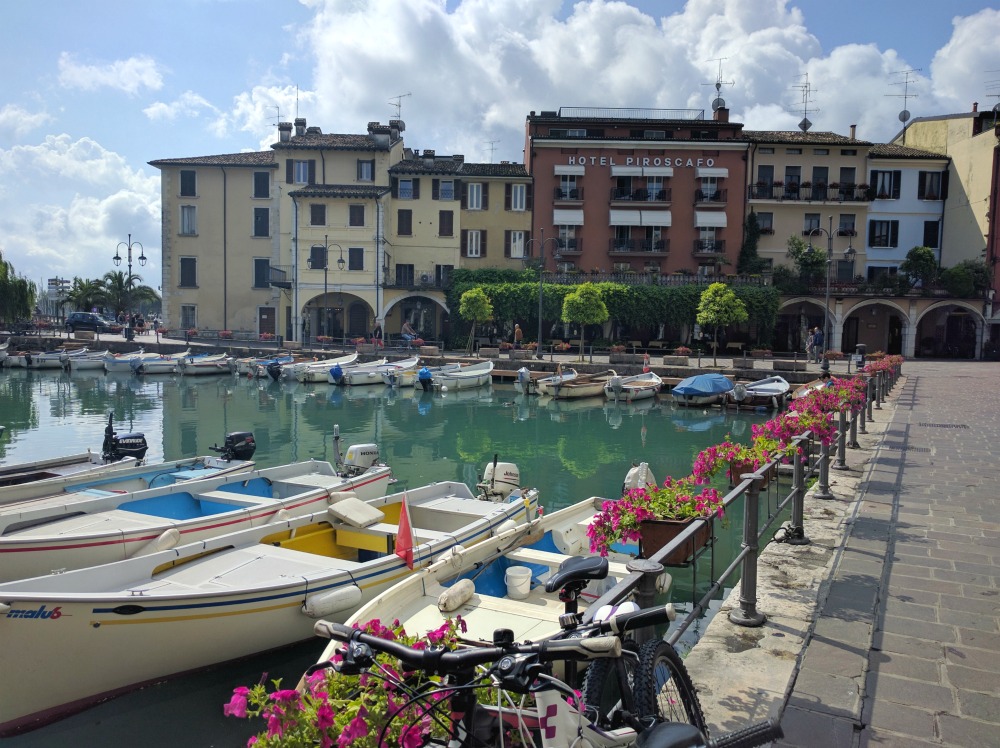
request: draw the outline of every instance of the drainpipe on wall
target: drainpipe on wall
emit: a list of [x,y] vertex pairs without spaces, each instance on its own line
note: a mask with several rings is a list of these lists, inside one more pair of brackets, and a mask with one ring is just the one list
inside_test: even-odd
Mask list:
[[301,342],[301,331],[299,317],[299,296],[298,273],[298,205],[296,197],[292,197],[293,207],[293,217],[292,240],[291,244],[293,256],[292,259],[292,311],[291,340],[297,342]]

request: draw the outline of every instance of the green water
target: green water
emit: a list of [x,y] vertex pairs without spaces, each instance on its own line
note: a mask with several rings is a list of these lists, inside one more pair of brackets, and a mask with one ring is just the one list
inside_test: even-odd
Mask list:
[[[344,388],[241,379],[229,376],[140,378],[132,376],[4,369],[0,371],[0,424],[8,428],[0,440],[0,463],[14,463],[100,448],[108,413],[113,413],[117,433],[144,432],[151,461],[207,454],[230,431],[253,431],[257,444],[256,462],[264,467],[313,458],[332,461],[334,427],[340,425],[342,451],[352,444],[375,442],[403,487],[456,479],[474,486],[492,457],[518,465],[524,485],[539,488],[541,504],[553,510],[591,496],[619,496],[624,475],[632,462],[647,461],[657,479],[688,474],[695,453],[727,435],[746,440],[752,424],[764,416],[697,409],[675,409],[667,399],[615,406],[600,398],[577,402],[520,396],[510,384],[442,394],[377,387]],[[122,697],[47,727],[4,741],[12,746],[132,744],[141,741],[145,745],[243,745],[250,733],[246,722],[221,716],[233,686],[255,683],[263,673],[293,681],[315,660],[323,644],[317,641],[155,686]],[[721,571],[738,548],[739,518],[734,515],[716,547],[715,569]],[[683,573],[675,575],[678,589],[691,588]],[[72,663],[65,663],[66,672],[52,677],[71,677]]]

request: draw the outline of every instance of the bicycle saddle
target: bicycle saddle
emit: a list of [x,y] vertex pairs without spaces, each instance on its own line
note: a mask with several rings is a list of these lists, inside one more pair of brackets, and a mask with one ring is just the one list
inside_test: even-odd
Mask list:
[[575,582],[583,582],[607,578],[609,571],[609,564],[606,557],[592,556],[574,556],[563,561],[556,572],[546,581],[545,590],[550,593]]

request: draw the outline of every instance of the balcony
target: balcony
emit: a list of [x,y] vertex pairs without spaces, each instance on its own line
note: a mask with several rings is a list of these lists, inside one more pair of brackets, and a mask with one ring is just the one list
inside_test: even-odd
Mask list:
[[557,256],[574,256],[582,254],[582,239],[576,238],[570,238],[566,239],[560,238],[557,244]]
[[386,288],[394,288],[408,290],[435,290],[444,288],[448,281],[447,277],[438,277],[436,266],[425,269],[414,269],[407,267],[396,267],[394,274],[387,272],[382,285]]
[[630,190],[623,190],[615,188],[610,190],[610,202],[628,202],[633,203],[637,202],[652,203],[669,203],[671,200],[671,189],[663,189],[651,191],[646,189]]
[[556,187],[553,191],[553,200],[557,202],[578,202],[584,200],[584,190],[581,188],[568,188]]
[[697,259],[714,259],[725,255],[725,240],[695,240],[693,244],[692,256]]
[[669,240],[629,239],[609,239],[608,254],[617,257],[635,255],[647,257],[666,257],[669,252]]
[[292,287],[292,276],[288,269],[272,265],[270,266],[269,285],[280,288],[289,289]]
[[757,183],[748,187],[748,199],[755,200],[798,201],[811,202],[870,202],[867,186],[842,186],[838,185],[820,186],[791,184],[786,186],[780,183]]
[[699,189],[695,191],[695,204],[713,204],[724,205],[727,201],[727,189],[722,189],[711,191],[706,191]]

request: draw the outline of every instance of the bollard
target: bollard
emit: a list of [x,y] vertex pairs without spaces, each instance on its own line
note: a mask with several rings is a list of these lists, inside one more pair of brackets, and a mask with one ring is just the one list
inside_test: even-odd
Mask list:
[[792,488],[793,492],[792,505],[792,511],[786,542],[795,545],[805,545],[811,542],[804,532],[804,508],[805,486],[805,473],[802,458],[796,454],[793,458],[793,471]]
[[873,413],[874,387],[873,378],[869,377],[868,380],[868,384],[866,392],[867,414],[867,418],[868,422],[874,422]]
[[[643,610],[652,607],[655,603],[657,578],[664,572],[664,566],[658,562],[637,558],[628,562],[626,568],[631,573],[639,572],[643,575],[634,593],[634,599],[637,605]],[[633,631],[637,643],[641,644],[655,637],[655,627],[643,627]]]
[[[858,428],[859,412],[852,411],[852,415],[850,425],[850,434],[849,441],[847,446],[852,449],[859,449],[860,445],[857,438],[858,432]],[[862,430],[862,434],[864,431],[864,423],[863,408],[860,412]]]
[[882,404],[883,392],[882,388],[883,384],[883,376],[881,371],[876,373],[875,392],[876,397],[875,408],[878,409],[882,409]]
[[[759,490],[758,481],[752,480],[745,494],[745,500],[742,547],[748,551],[741,561],[740,598],[740,607],[729,612],[729,620],[734,624],[747,627],[761,626],[766,619],[765,615],[756,609],[757,598],[756,594],[757,580],[758,534]],[[742,480],[753,473],[741,475]]]
[[839,413],[837,456],[836,460],[832,468],[838,470],[848,470],[849,468],[846,462],[847,434],[847,423],[846,412],[842,407]]
[[823,443],[820,448],[819,469],[819,475],[817,487],[814,497],[818,499],[832,499],[836,497],[830,492],[829,480],[829,471],[830,449],[828,444]]
[[[860,433],[865,434],[867,433],[866,426],[866,413],[868,402],[868,386],[866,383],[865,392],[865,398],[861,404],[860,412],[856,414],[855,421],[860,420]],[[854,427],[858,427],[856,423]],[[856,443],[856,435],[854,440]]]

